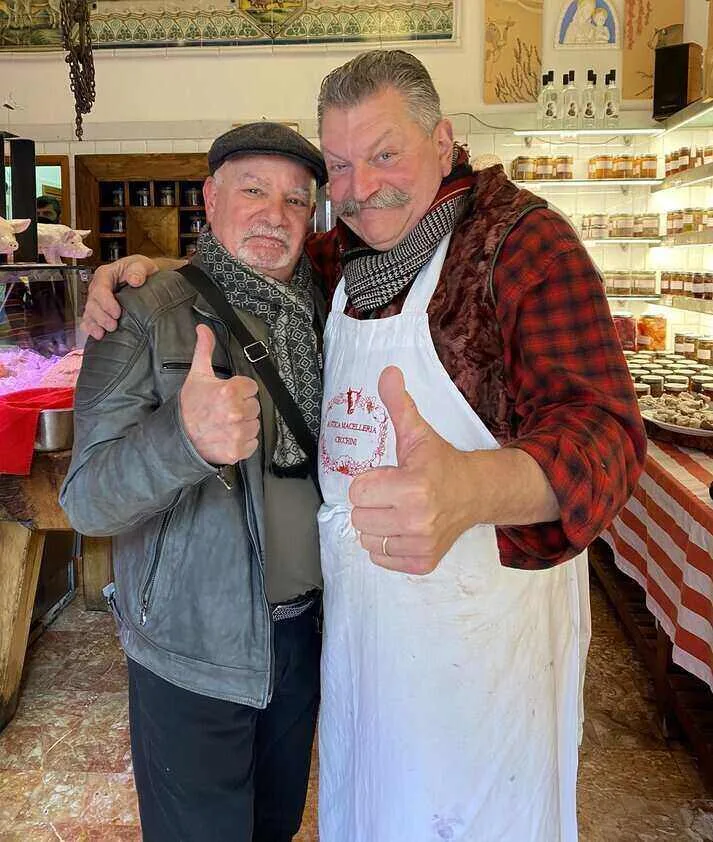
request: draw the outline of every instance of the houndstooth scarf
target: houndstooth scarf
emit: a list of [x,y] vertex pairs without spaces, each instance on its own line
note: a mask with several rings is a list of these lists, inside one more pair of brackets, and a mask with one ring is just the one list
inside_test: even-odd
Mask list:
[[355,308],[362,313],[377,310],[387,305],[412,281],[420,270],[431,258],[443,238],[455,229],[467,202],[467,193],[458,192],[433,206],[405,238],[389,251],[380,252],[363,245],[345,251],[343,258],[343,269],[347,296]]
[[[316,437],[319,432],[322,392],[317,340],[313,325],[314,317],[313,281],[309,262],[304,256],[298,265],[290,283],[284,284],[257,273],[233,257],[216,238],[210,229],[204,229],[197,240],[197,255],[211,276],[219,285],[233,307],[247,311],[264,321],[268,328],[268,346],[279,374],[302,413],[309,428]],[[273,472],[280,476],[308,476],[307,459],[284,420],[275,409],[277,438],[273,460]]]

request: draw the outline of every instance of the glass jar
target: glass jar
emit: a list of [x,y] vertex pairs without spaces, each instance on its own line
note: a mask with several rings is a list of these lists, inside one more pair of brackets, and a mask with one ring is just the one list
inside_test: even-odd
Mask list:
[[555,169],[555,177],[558,179],[573,179],[573,160],[572,156],[566,155],[561,156],[557,156],[554,161]]
[[656,277],[655,272],[645,271],[640,271],[635,274],[632,286],[632,293],[644,296],[651,296],[655,295],[656,289]]
[[663,388],[664,394],[678,396],[688,391],[688,385],[680,383],[668,379],[664,381]]
[[705,382],[701,384],[701,388],[700,393],[704,396],[708,397],[709,399],[713,400],[713,380]]
[[620,154],[613,157],[612,177],[618,179],[631,179],[633,176],[633,163],[632,156],[628,154]]
[[713,145],[708,145],[704,147],[704,165],[708,165],[713,164]]
[[705,295],[705,277],[703,273],[697,272],[693,275],[692,292],[694,299],[704,299]]
[[546,156],[536,157],[536,179],[540,180],[547,179],[551,179],[553,175],[552,159]]
[[713,301],[713,273],[704,273],[704,298],[709,301]]
[[679,296],[683,295],[683,290],[684,282],[683,273],[677,272],[672,272],[670,275],[670,294]]
[[111,218],[111,231],[114,233],[123,233],[125,230],[125,222],[123,214],[117,214]]
[[703,166],[704,160],[704,152],[703,147],[697,146],[695,150],[695,156],[692,155],[692,166],[697,168]]
[[634,389],[637,399],[651,394],[651,388],[649,384],[638,382],[634,382]]
[[140,207],[148,207],[150,203],[150,195],[148,187],[138,187],[135,193],[136,201],[136,205]]
[[[187,206],[192,207],[199,206],[201,202],[201,191],[196,186],[191,186],[186,189],[185,194],[185,201]],[[525,159],[530,161],[533,159]]]
[[638,319],[637,326],[637,346],[650,350],[664,350],[666,346],[666,337],[667,321],[664,316],[651,314],[644,314]]
[[636,319],[634,315],[625,311],[612,314],[612,318],[623,350],[635,351],[637,347],[637,334]]
[[642,377],[640,382],[649,386],[651,396],[655,397],[659,397],[663,394],[664,382],[663,376],[655,375],[650,375],[650,374]]
[[613,176],[613,159],[611,155],[600,155],[595,157],[595,177],[598,179],[611,179]]
[[713,230],[713,208],[706,208],[703,212],[703,230]]
[[677,172],[682,172],[686,170],[690,167],[690,160],[691,152],[690,147],[682,147],[678,150],[677,161]]
[[641,224],[641,232],[640,236],[647,238],[654,238],[659,236],[659,225],[660,227],[659,215],[655,213],[645,213],[640,216]]
[[200,233],[202,227],[204,223],[204,217],[200,214],[192,214],[189,219],[189,226],[190,232],[195,233]]
[[691,233],[695,231],[694,222],[694,209],[690,207],[683,210],[681,233]]
[[589,218],[589,236],[593,239],[601,239],[609,237],[609,220],[606,214],[591,214]]
[[112,205],[115,207],[124,207],[124,192],[123,187],[119,186],[113,188],[111,193],[112,199]]
[[671,272],[661,272],[661,294],[670,294],[670,282]]
[[677,210],[672,212],[672,234],[675,236],[680,234],[683,232],[684,218],[684,212],[681,210]]
[[665,156],[665,177],[669,177],[672,173],[672,155],[668,152]]
[[160,190],[159,201],[160,201],[160,205],[166,207],[175,205],[175,197],[174,188],[170,186],[162,186]]
[[121,247],[119,241],[115,240],[111,240],[108,244],[107,249],[108,260],[112,262],[120,259],[121,253]]
[[699,207],[697,208],[693,208],[693,228],[694,232],[699,232],[703,230],[704,226],[703,220],[704,214],[704,209]]
[[656,154],[646,154],[641,155],[641,162],[640,177],[647,179],[654,179],[657,177],[658,167]]
[[681,273],[683,276],[683,296],[691,298],[693,295],[693,273]]
[[699,336],[696,358],[698,362],[705,364],[710,364],[713,360],[713,336]]

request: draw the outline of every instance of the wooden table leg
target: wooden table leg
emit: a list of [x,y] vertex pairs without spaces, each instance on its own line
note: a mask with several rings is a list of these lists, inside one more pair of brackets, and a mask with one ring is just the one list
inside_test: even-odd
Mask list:
[[0,522],[0,731],[4,728],[14,714],[18,704],[19,690],[46,533],[41,530],[31,530],[16,522]]
[[108,606],[102,592],[103,587],[112,580],[112,568],[111,539],[82,536],[82,585],[84,601],[86,610],[107,611]]

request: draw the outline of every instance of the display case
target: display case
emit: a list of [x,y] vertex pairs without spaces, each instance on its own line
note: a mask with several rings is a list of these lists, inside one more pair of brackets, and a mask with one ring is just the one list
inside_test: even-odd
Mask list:
[[81,155],[75,158],[77,208],[77,224],[80,229],[92,229],[86,242],[101,262],[112,261],[131,253],[169,257],[190,256],[206,216],[201,187],[208,174],[207,155],[200,153],[175,154]]
[[78,328],[86,297],[86,291],[93,272],[89,268],[65,265],[19,264],[0,265],[0,396],[11,394],[30,389],[74,386],[79,371],[85,337]]

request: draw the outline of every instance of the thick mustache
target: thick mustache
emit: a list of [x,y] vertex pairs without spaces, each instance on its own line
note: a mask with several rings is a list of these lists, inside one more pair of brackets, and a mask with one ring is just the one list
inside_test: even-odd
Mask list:
[[339,202],[334,203],[334,210],[336,215],[342,217],[348,217],[357,216],[363,209],[386,209],[404,207],[411,199],[410,195],[394,187],[386,187],[376,193],[364,202],[359,202],[351,197]]
[[277,240],[287,247],[290,242],[290,236],[288,232],[281,228],[275,228],[265,225],[260,225],[252,227],[245,233],[244,240],[256,237],[267,237]]

